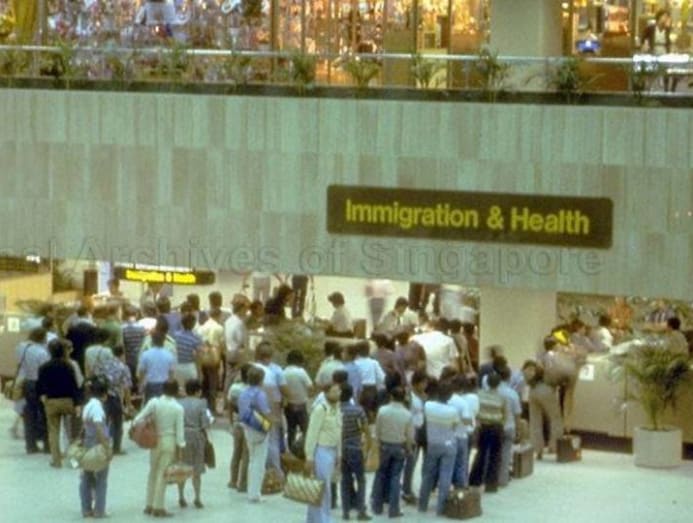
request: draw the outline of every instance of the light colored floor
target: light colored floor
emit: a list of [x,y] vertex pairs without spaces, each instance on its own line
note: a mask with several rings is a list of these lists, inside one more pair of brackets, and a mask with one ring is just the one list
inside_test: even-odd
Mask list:
[[[634,468],[631,455],[586,451],[580,463],[564,465],[546,461],[536,463],[534,475],[526,479],[513,481],[510,486],[496,494],[483,496],[484,519],[495,522],[514,521],[584,522],[588,523],[641,522],[693,523],[693,462],[686,462],[679,470],[659,471]],[[14,416],[10,406],[3,398],[0,407],[0,522],[65,522],[81,520],[77,490],[79,472],[66,468],[58,470],[48,467],[48,455],[24,455],[22,441],[12,439],[8,431]],[[167,490],[167,508],[176,514],[172,521],[214,521],[299,523],[305,520],[305,508],[280,496],[267,497],[260,505],[249,505],[242,496],[226,487],[232,437],[224,429],[211,430],[220,466],[203,476],[203,500],[206,506],[203,510],[178,508],[175,487]],[[136,448],[128,441],[125,445],[128,455],[114,459],[109,473],[108,502],[109,521],[130,523],[152,520],[142,513],[148,461],[146,452]],[[423,516],[410,507],[404,506],[405,522],[444,521],[430,513]],[[334,521],[341,521],[341,512],[334,511]],[[375,523],[387,518],[374,518]]]

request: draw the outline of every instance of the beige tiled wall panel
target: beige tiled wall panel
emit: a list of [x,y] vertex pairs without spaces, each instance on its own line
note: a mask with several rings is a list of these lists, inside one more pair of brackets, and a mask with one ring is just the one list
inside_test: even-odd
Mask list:
[[[468,104],[296,98],[195,96],[190,95],[1,90],[0,95],[0,224],[0,248],[4,254],[53,250],[57,256],[184,264],[241,270],[254,266],[266,270],[319,272],[538,289],[637,294],[690,298],[693,293],[693,142],[693,110]],[[330,183],[453,190],[610,197],[615,203],[613,247],[605,251],[378,238],[331,237],[326,231],[326,188]]]

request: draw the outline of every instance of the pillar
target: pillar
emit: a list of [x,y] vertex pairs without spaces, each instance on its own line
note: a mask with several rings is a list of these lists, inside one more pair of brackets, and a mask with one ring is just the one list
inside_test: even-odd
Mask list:
[[491,345],[502,345],[505,355],[513,369],[520,368],[525,360],[534,359],[543,339],[556,323],[556,291],[533,291],[517,289],[482,287],[480,293],[480,337],[481,361],[486,361],[487,357],[485,348]]
[[491,26],[490,47],[501,55],[528,56],[560,56],[562,52],[562,18],[561,3],[557,0],[494,0],[491,4],[491,11],[490,22]]

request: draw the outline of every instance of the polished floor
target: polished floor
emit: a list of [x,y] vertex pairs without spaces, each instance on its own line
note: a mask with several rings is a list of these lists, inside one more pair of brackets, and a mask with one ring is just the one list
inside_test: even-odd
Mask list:
[[[483,496],[483,519],[496,522],[536,521],[601,523],[624,522],[633,523],[644,522],[689,523],[693,521],[693,462],[688,461],[679,469],[663,471],[635,468],[629,455],[590,451],[585,451],[581,463],[564,465],[546,461],[536,463],[534,475],[526,479],[513,481],[510,486],[496,494]],[[0,497],[0,522],[68,522],[81,520],[77,489],[79,472],[67,468],[55,469],[49,467],[47,455],[24,455],[22,441],[12,439],[9,430],[14,414],[9,403],[2,399],[0,403]],[[267,497],[260,505],[251,505],[239,494],[226,488],[232,437],[221,426],[210,432],[216,448],[219,467],[206,473],[203,478],[203,509],[178,509],[175,487],[167,490],[167,508],[175,514],[171,521],[215,522],[219,521],[300,523],[305,520],[305,508],[280,496]],[[142,514],[148,459],[147,453],[126,442],[127,455],[114,459],[109,474],[108,499],[109,521],[133,523],[152,519]],[[406,506],[404,522],[444,521],[431,513],[423,515]],[[341,521],[341,512],[334,511],[334,522]],[[374,522],[383,521],[387,518],[375,518]]]

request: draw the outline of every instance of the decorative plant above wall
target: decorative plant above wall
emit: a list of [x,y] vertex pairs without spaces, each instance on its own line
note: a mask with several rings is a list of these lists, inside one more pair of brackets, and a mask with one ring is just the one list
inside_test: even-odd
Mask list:
[[486,99],[490,102],[495,102],[501,92],[508,88],[507,83],[511,66],[500,61],[497,52],[492,52],[488,47],[482,48],[474,65],[474,69],[480,76],[479,84]]
[[601,74],[588,78],[583,74],[582,69],[583,60],[573,57],[571,57],[564,60],[551,71],[548,81],[549,86],[556,90],[560,94],[564,97],[565,101],[569,103],[576,103],[584,94],[590,85],[600,78]]
[[317,61],[315,56],[296,52],[291,57],[291,68],[290,75],[292,83],[296,86],[301,95],[306,89],[311,88],[314,84],[316,76],[316,69]]
[[343,67],[345,71],[349,74],[357,87],[362,88],[367,88],[372,80],[380,73],[380,64],[374,61],[356,57],[347,60]]
[[662,423],[662,418],[667,410],[676,408],[677,397],[684,386],[691,382],[692,374],[688,356],[674,353],[658,345],[650,344],[639,347],[634,347],[625,355],[612,358],[614,365],[611,371],[612,378],[627,380],[628,393],[625,401],[635,401],[641,405],[647,416],[648,422],[648,428],[655,431],[666,430]]
[[417,53],[412,55],[412,65],[411,70],[417,86],[426,89],[437,87],[440,82],[440,78],[437,77],[438,73],[445,69],[445,65],[439,61],[424,59],[422,55]]

